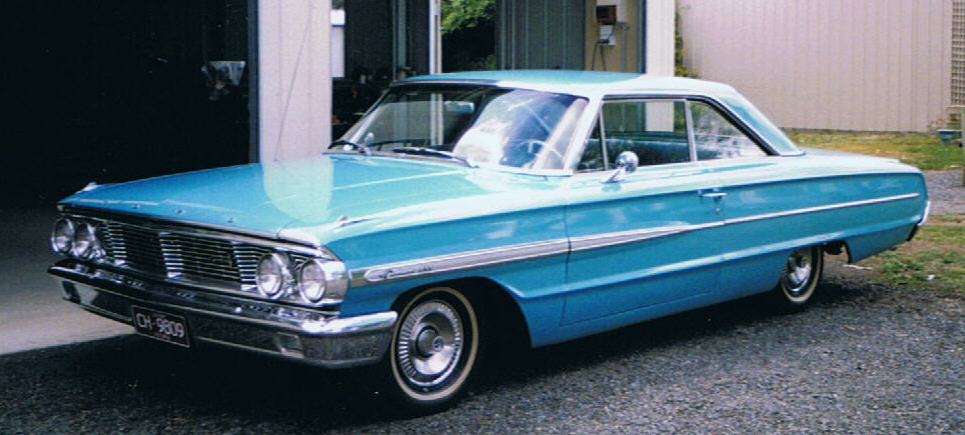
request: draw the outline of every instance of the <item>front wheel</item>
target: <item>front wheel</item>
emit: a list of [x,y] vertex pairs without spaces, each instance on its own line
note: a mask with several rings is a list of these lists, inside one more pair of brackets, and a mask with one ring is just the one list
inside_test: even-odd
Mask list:
[[823,251],[821,246],[809,246],[796,249],[790,253],[787,259],[778,284],[772,293],[775,301],[779,307],[789,310],[800,310],[812,299],[823,271]]
[[462,292],[450,287],[436,287],[421,291],[401,308],[399,320],[394,329],[388,360],[388,369],[391,373],[390,388],[412,410],[418,412],[431,412],[451,405],[463,390],[479,358],[480,342],[479,322],[473,304]]

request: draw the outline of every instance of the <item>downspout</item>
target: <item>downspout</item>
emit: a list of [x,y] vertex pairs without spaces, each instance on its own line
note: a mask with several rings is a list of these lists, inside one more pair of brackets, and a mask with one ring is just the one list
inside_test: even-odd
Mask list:
[[637,15],[638,27],[638,72],[645,74],[647,73],[647,33],[648,29],[647,22],[647,0],[638,0]]
[[258,0],[248,0],[247,5],[248,55],[247,64],[248,84],[249,90],[248,94],[249,138],[249,162],[253,163],[260,161],[260,148],[259,83],[259,61]]

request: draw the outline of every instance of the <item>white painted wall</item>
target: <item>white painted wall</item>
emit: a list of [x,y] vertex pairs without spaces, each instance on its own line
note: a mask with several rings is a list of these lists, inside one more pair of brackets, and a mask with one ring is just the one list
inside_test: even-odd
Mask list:
[[646,16],[647,23],[646,28],[646,52],[647,74],[662,76],[674,76],[675,36],[675,0],[648,0],[646,3],[647,7]]
[[946,107],[950,104],[951,58],[951,0],[677,0],[685,52],[685,64],[701,78],[731,84],[753,101],[780,126],[794,128],[878,131],[925,131],[933,124],[945,118]]
[[322,152],[330,141],[332,92],[330,64],[330,0],[258,0],[259,109],[259,161],[267,162],[314,155]]

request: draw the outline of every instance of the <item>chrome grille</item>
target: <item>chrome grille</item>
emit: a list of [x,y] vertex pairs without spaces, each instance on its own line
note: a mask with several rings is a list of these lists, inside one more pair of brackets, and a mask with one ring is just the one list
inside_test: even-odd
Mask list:
[[235,263],[242,284],[252,286],[256,285],[257,263],[262,256],[270,252],[268,248],[240,244],[233,247]]
[[209,278],[233,281],[240,281],[240,276],[233,250],[233,244],[229,241],[185,236],[177,234],[161,235],[161,251],[165,260],[168,275],[172,277],[184,276],[191,278]]
[[[273,251],[271,247],[231,240],[227,234],[224,238],[196,235],[189,232],[157,228],[102,218],[87,218],[97,222],[99,238],[102,242],[108,261],[117,266],[166,278],[199,281],[217,280],[239,290],[252,291],[256,283],[257,263],[262,256]],[[292,253],[291,257],[296,267],[306,261],[310,256]]]
[[106,235],[102,240],[104,244],[107,255],[116,262],[128,265],[137,270],[154,274],[166,274],[165,260],[162,255],[160,247],[161,241],[158,233],[148,229],[116,222],[107,221],[104,226]]

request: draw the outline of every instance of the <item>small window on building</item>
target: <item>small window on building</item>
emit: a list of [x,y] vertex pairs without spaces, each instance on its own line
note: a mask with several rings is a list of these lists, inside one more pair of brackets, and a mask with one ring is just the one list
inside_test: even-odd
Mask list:
[[332,78],[341,78],[345,77],[345,25],[346,15],[343,7],[344,1],[335,0],[332,4],[332,8],[330,12],[330,52],[329,50],[331,68],[330,72]]
[[693,126],[694,140],[698,160],[707,160],[767,156],[766,152],[713,107],[706,103],[694,101],[690,103]]

